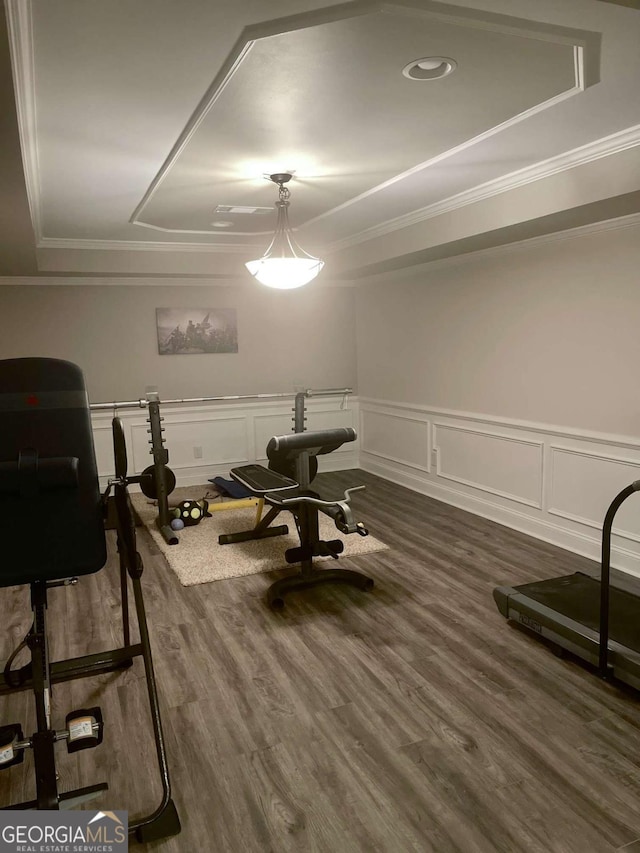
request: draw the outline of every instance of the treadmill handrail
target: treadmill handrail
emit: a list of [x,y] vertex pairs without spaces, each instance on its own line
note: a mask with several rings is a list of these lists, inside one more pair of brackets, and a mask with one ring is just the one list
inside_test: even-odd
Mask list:
[[598,667],[601,677],[607,678],[609,674],[608,652],[609,636],[609,608],[610,586],[610,561],[612,526],[614,518],[621,504],[636,491],[640,491],[640,479],[632,483],[620,492],[611,503],[608,509],[603,524],[602,537],[600,592],[599,633],[599,663]]

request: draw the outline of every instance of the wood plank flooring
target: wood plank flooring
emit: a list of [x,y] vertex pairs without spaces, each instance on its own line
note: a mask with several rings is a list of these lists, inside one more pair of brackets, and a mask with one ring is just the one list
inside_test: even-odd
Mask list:
[[[324,492],[364,482],[368,489],[353,496],[357,516],[391,549],[340,562],[368,572],[377,582],[372,594],[334,585],[291,594],[282,613],[268,611],[262,595],[273,576],[257,575],[183,589],[146,533],[138,533],[145,564],[144,584],[176,804],[184,827],[180,836],[136,848],[172,853],[209,850],[215,853],[372,853],[614,853],[640,853],[640,705],[637,695],[604,683],[575,662],[558,658],[535,640],[508,626],[493,604],[492,588],[593,567],[587,560],[357,470],[319,477]],[[70,709],[99,703],[106,719],[105,741],[99,748],[68,756],[62,745],[58,754],[62,789],[109,780],[110,792],[91,805],[128,810],[131,817],[152,811],[159,798],[141,662],[128,672],[56,686],[53,707],[58,728]],[[50,605],[54,660],[118,645],[119,612],[116,564],[113,557],[104,571],[82,579],[77,588],[52,590]],[[30,626],[27,589],[0,589],[0,659],[4,660]],[[29,755],[24,764],[0,773],[0,803],[5,804],[33,796],[33,765]],[[35,728],[30,694],[0,698],[2,723],[20,721],[29,733]]]

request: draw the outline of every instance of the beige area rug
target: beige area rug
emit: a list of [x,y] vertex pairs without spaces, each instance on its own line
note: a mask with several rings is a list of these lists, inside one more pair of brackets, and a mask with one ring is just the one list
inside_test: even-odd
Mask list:
[[[157,509],[143,494],[131,494],[133,507],[184,587],[279,569],[288,567],[284,555],[286,549],[300,545],[294,520],[289,512],[281,512],[273,524],[287,524],[290,534],[261,540],[223,545],[218,544],[218,534],[246,530],[255,526],[256,508],[243,508],[214,512],[211,518],[204,518],[198,525],[187,527],[177,532],[180,542],[176,545],[167,545],[155,524]],[[339,532],[331,519],[320,514],[320,535],[323,540],[341,539],[346,545],[341,557],[354,556],[387,549],[387,545],[372,536],[362,537],[357,534],[344,535]],[[205,495],[206,486],[177,488],[170,497],[170,503],[176,504],[185,499],[199,499]],[[269,510],[266,505],[263,515]],[[332,559],[325,557],[317,560]]]

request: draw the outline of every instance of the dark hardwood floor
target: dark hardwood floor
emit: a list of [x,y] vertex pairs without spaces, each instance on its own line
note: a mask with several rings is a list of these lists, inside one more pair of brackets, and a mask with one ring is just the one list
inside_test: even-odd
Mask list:
[[[603,853],[640,851],[640,704],[636,695],[603,682],[575,662],[558,658],[530,637],[509,627],[495,607],[491,590],[498,584],[519,583],[594,566],[587,560],[359,471],[320,476],[325,489],[365,482],[368,490],[353,496],[357,517],[391,548],[341,562],[371,573],[377,585],[370,594],[337,585],[291,594],[282,613],[270,612],[262,598],[271,576],[257,575],[183,589],[143,530],[138,540],[145,563],[144,583],[176,803],[183,823],[182,835],[146,846],[163,853],[284,853],[362,851],[440,853]],[[107,725],[102,746],[70,756],[60,747],[61,788],[109,780],[110,792],[91,806],[128,810],[132,817],[155,808],[158,791],[140,661],[128,672],[56,686],[53,705],[56,724],[61,728],[67,711],[88,704],[101,704]],[[113,557],[104,571],[82,579],[77,588],[52,590],[50,606],[54,660],[118,645],[119,614],[116,563]],[[29,627],[28,589],[0,590],[1,659],[5,659]],[[33,766],[29,755],[24,764],[0,773],[0,801],[4,804],[33,796]],[[0,698],[2,723],[20,721],[29,733],[35,728],[30,694]]]

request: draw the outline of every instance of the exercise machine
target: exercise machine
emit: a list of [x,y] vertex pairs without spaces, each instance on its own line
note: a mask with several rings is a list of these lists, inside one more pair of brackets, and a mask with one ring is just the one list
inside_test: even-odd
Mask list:
[[260,465],[246,465],[231,469],[231,477],[256,495],[262,497],[271,508],[253,529],[219,536],[219,544],[224,545],[288,534],[288,525],[270,526],[280,513],[287,510],[293,514],[301,544],[284,552],[288,564],[300,563],[299,573],[274,582],[267,591],[267,603],[274,609],[283,609],[285,594],[289,591],[328,582],[347,583],[365,591],[371,590],[375,584],[371,578],[357,571],[342,569],[317,569],[313,561],[314,556],[329,556],[337,560],[345,546],[340,539],[325,541],[319,538],[319,511],[331,518],[341,533],[365,536],[369,533],[362,523],[355,521],[350,504],[350,494],[366,487],[360,486],[345,490],[342,500],[325,500],[309,487],[317,472],[317,456],[332,452],[347,442],[355,440],[356,434],[352,428],[325,429],[272,437],[267,445],[268,468]]
[[497,587],[493,594],[500,613],[510,621],[522,627],[528,632],[547,641],[558,654],[567,651],[596,668],[601,677],[618,679],[640,690],[640,581],[619,571],[613,578],[610,566],[611,539],[613,520],[622,503],[640,489],[640,479],[621,491],[610,504],[604,520],[602,534],[601,567],[599,576],[580,572],[560,577],[512,587]]
[[[7,806],[3,809],[62,809],[82,803],[109,789],[106,781],[71,791],[59,791],[55,752],[61,742],[71,752],[100,746],[106,723],[99,707],[76,709],[67,714],[63,728],[55,728],[51,700],[54,685],[67,681],[127,669],[137,657],[142,657],[162,795],[156,810],[129,823],[129,833],[144,843],[179,833],[180,823],[172,797],[141,582],[143,563],[137,550],[134,518],[128,492],[126,449],[121,421],[115,417],[112,423],[116,473],[105,495],[100,495],[87,393],[81,370],[71,362],[42,358],[0,360],[0,529],[4,550],[0,573],[0,587],[30,585],[33,624],[25,638],[7,661],[0,679],[0,695],[31,689],[35,703],[37,731],[26,737],[19,722],[0,726],[0,770],[22,763],[26,750],[33,752],[36,787],[36,799]],[[52,587],[74,587],[82,576],[101,571],[107,559],[105,520],[108,503],[116,520],[122,611],[122,646],[114,649],[61,661],[51,661],[47,614],[48,596]],[[129,590],[133,591],[139,641],[133,642],[129,609]],[[30,662],[18,668],[13,663],[22,650],[30,652]]]
[[[145,398],[141,398],[136,401],[127,401],[91,404],[90,409],[97,411],[112,410],[115,418],[119,409],[134,408],[147,408],[148,414],[150,452],[153,457],[153,464],[142,472],[140,484],[145,495],[157,501],[158,513],[156,525],[167,544],[174,545],[179,544],[179,537],[170,524],[172,517],[167,500],[176,483],[175,476],[168,466],[169,454],[165,445],[163,424],[164,419],[161,414],[161,405],[196,404],[206,402],[235,402],[247,400],[258,400],[263,401],[290,398],[293,394],[285,392],[248,395],[232,395],[169,399],[161,401],[157,391],[150,391]],[[347,395],[352,394],[352,388],[327,388],[323,389],[307,389],[294,394],[294,432],[303,432],[305,428],[306,399],[313,397],[343,396],[343,405]],[[130,482],[135,482],[131,477]]]

